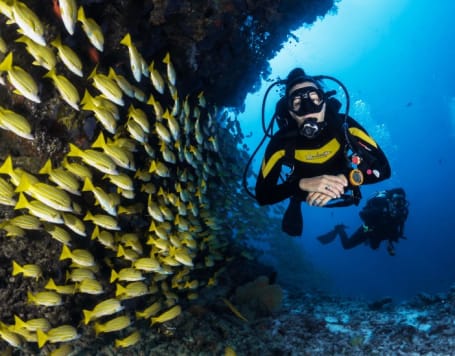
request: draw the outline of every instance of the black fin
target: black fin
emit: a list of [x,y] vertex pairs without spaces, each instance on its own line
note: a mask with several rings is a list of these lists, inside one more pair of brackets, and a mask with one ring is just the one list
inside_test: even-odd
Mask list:
[[318,236],[317,239],[318,240],[323,244],[328,244],[334,241],[336,238],[338,234],[338,231],[335,229],[325,234]]
[[303,219],[301,209],[301,200],[291,197],[289,205],[284,214],[282,221],[282,231],[286,233],[291,236],[301,236],[303,231]]

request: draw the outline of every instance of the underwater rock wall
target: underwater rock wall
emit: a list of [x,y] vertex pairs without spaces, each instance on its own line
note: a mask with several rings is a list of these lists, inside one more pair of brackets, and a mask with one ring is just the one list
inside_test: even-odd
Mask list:
[[[95,337],[118,348],[133,346],[153,326],[177,318],[186,304],[197,298],[199,290],[216,285],[218,277],[232,254],[230,245],[234,235],[257,233],[257,227],[249,227],[242,210],[252,212],[253,203],[241,193],[240,178],[246,154],[237,150],[239,132],[237,124],[214,106],[238,104],[266,66],[272,43],[298,23],[298,18],[286,14],[301,7],[302,2],[263,2],[260,7],[251,2],[76,1],[72,0],[34,1],[0,0],[0,202],[1,226],[0,245],[0,343],[25,354],[73,347],[80,351],[96,347]],[[268,25],[283,24],[269,32]]]

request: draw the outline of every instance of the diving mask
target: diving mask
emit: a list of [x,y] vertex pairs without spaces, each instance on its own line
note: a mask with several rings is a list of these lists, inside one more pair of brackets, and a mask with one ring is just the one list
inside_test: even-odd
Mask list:
[[324,102],[324,93],[319,89],[312,86],[297,89],[289,94],[288,101],[288,109],[292,112],[299,116],[301,116],[313,113],[318,113],[322,110]]

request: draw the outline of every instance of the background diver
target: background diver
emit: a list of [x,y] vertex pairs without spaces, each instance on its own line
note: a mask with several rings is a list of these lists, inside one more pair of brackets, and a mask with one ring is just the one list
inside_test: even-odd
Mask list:
[[359,215],[363,222],[363,225],[357,229],[355,233],[349,238],[346,232],[344,224],[336,225],[332,231],[317,238],[322,244],[327,244],[333,241],[339,235],[344,249],[350,249],[364,243],[368,244],[373,249],[378,249],[382,241],[388,241],[387,251],[391,256],[395,255],[394,242],[398,242],[400,238],[405,239],[404,234],[404,227],[408,214],[408,208],[409,204],[406,198],[405,191],[401,188],[377,192],[373,197],[368,200],[364,208],[360,211]]
[[[279,83],[285,85],[285,95],[277,102],[275,116],[280,130],[272,136],[265,153],[255,187],[255,197],[260,205],[274,204],[290,197],[290,203],[283,217],[282,230],[292,236],[301,236],[303,228],[303,220],[301,210],[301,200],[305,201],[311,206],[345,206],[360,203],[360,185],[376,183],[389,178],[391,174],[389,163],[381,148],[360,124],[348,116],[349,98],[347,91],[341,83],[332,77],[322,76],[313,77],[306,75],[302,68],[296,68],[290,72],[286,80]],[[335,92],[323,92],[321,79],[335,80],[344,90],[347,98],[346,113],[338,113],[341,106],[339,101],[331,97]],[[280,180],[283,166],[288,166],[291,171],[284,180]]]

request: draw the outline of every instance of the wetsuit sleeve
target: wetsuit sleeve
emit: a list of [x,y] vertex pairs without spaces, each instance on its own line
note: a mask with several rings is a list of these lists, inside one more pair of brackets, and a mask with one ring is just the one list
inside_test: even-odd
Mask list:
[[348,121],[349,126],[350,140],[355,150],[361,158],[361,161],[357,168],[362,171],[364,178],[364,184],[373,184],[389,178],[391,175],[391,169],[387,158],[382,150],[376,142],[361,125],[351,118]]
[[257,179],[255,190],[257,202],[262,205],[274,204],[286,199],[300,191],[298,184],[299,184],[299,180],[296,178],[290,178],[283,182],[280,182],[280,175],[285,156],[285,147],[282,140],[272,138],[266,150]]

